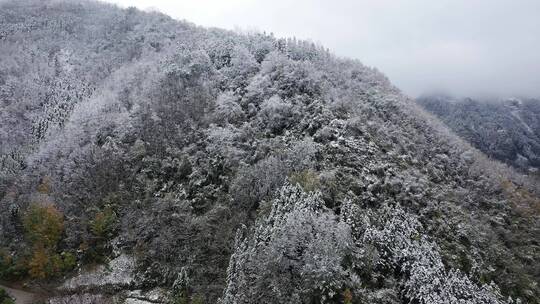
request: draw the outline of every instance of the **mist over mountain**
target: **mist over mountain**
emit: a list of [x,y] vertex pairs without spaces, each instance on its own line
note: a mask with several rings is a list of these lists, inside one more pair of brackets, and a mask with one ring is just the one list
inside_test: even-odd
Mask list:
[[0,275],[1,284],[33,293],[41,302],[54,303],[540,303],[539,186],[535,180],[485,156],[395,88],[383,74],[354,60],[337,57],[321,45],[259,33],[242,34],[178,21],[159,13],[120,8],[94,1],[0,1]]
[[417,99],[417,100],[425,109],[438,117],[456,133],[489,156],[513,166],[525,172],[536,173],[540,168],[540,99],[515,98],[484,100],[474,100],[469,98],[459,99],[443,96],[425,96]]

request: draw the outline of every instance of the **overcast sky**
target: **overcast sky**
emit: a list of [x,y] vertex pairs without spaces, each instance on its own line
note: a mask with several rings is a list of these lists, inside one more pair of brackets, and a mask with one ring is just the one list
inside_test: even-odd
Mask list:
[[106,0],[124,6],[135,6],[142,9],[154,8],[177,19],[185,19],[199,25],[235,29],[255,30],[272,32],[278,37],[293,36],[318,42],[329,48],[338,55],[357,58],[367,65],[376,67],[387,75],[394,84],[413,97],[425,93],[435,91],[461,96],[495,95],[500,96],[540,96],[540,0],[300,0]]

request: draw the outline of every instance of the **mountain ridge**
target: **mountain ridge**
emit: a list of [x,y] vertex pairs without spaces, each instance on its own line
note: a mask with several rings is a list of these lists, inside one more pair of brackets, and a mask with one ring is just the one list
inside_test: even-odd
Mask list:
[[539,167],[538,156],[540,152],[539,139],[540,130],[538,120],[540,113],[538,109],[540,103],[537,99],[511,98],[505,98],[489,101],[475,100],[470,98],[458,99],[450,97],[426,96],[417,100],[419,104],[445,122],[453,131],[489,156],[506,163],[524,172],[536,173]]
[[[5,30],[0,47],[7,55],[0,62],[0,91],[3,110],[0,128],[4,158],[0,178],[0,273],[2,277],[61,283],[66,276],[77,276],[78,287],[63,291],[67,298],[51,299],[52,303],[68,302],[84,295],[105,303],[123,300],[158,287],[165,290],[159,301],[242,303],[332,302],[371,303],[447,303],[449,296],[473,303],[504,303],[509,296],[533,303],[539,299],[538,269],[526,264],[538,259],[538,203],[533,181],[506,166],[493,162],[456,136],[392,85],[384,75],[353,60],[338,58],[314,43],[259,34],[245,35],[217,29],[205,29],[158,14],[129,9],[122,10],[96,2],[34,1],[2,2],[0,22]],[[109,262],[120,273],[130,272],[129,281],[112,281],[101,272],[81,278],[76,275],[81,266]],[[45,222],[63,228],[53,232],[36,229]],[[31,236],[37,233],[53,241],[45,243]],[[43,251],[55,259],[41,259]]]

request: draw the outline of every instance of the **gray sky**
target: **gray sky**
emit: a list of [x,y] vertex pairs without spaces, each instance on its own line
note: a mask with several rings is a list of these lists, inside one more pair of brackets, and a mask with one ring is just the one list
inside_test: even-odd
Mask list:
[[300,0],[106,0],[124,6],[135,6],[142,9],[154,8],[177,19],[185,19],[199,25],[235,29],[256,30],[272,32],[279,37],[293,36],[318,42],[329,48],[338,55],[357,58],[367,65],[376,67],[387,75],[394,84],[413,97],[423,93],[435,91],[461,96],[540,96],[540,0]]

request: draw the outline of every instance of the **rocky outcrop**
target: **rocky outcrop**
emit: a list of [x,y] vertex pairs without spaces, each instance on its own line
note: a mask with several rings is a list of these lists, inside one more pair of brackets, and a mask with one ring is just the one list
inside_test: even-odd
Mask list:
[[157,288],[147,291],[139,290],[135,290],[128,293],[125,300],[124,304],[140,304],[163,303],[167,303],[168,301],[169,295],[167,291],[161,288]]
[[163,304],[168,303],[168,293],[163,289],[158,288],[146,291],[141,290],[125,291],[127,290],[121,291],[115,294],[91,293],[75,293],[70,295],[56,296],[47,300],[47,304],[111,304],[109,303],[118,304]]
[[60,290],[63,292],[76,292],[96,290],[101,292],[108,291],[113,292],[122,289],[129,289],[134,287],[135,283],[134,279],[135,267],[135,259],[131,256],[123,254],[110,261],[108,265],[99,265],[94,269],[80,274],[68,280],[61,286]]
[[46,302],[49,304],[108,304],[112,302],[112,299],[100,294],[96,294],[85,293],[81,294],[76,294],[65,296],[60,296],[51,298]]

